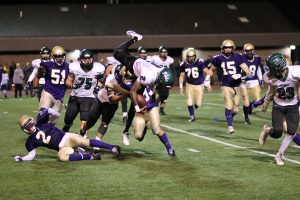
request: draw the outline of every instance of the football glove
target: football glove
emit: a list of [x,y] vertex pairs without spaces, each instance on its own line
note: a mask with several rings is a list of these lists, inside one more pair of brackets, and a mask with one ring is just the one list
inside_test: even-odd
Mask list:
[[96,97],[97,96],[99,91],[100,91],[101,87],[97,86],[96,86],[93,91],[93,93]]
[[25,90],[31,89],[29,88],[32,86],[32,82],[27,82],[24,87]]

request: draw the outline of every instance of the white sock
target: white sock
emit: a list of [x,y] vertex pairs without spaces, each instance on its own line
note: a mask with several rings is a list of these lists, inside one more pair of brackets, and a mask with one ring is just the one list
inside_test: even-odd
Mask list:
[[122,115],[124,117],[128,116],[127,115],[127,112],[123,112]]
[[99,141],[101,141],[101,139],[97,136],[94,138]]
[[293,139],[293,136],[288,134],[285,134],[285,136],[282,142],[278,152],[277,154],[279,154],[283,155],[286,150]]

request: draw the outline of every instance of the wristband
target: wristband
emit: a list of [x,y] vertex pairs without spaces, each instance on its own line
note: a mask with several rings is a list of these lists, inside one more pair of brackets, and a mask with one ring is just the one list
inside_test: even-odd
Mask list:
[[134,107],[136,112],[140,112],[140,109],[138,105],[135,105]]
[[179,88],[183,88],[183,83],[179,83]]

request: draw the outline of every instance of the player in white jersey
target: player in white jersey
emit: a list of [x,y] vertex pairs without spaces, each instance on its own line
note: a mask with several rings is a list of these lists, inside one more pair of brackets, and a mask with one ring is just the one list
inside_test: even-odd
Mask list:
[[0,86],[0,91],[3,92],[5,98],[7,98],[7,90],[8,82],[9,78],[7,72],[7,68],[5,67],[2,68],[4,69],[0,69],[1,70],[2,70],[1,80],[0,83],[1,81]]
[[80,54],[80,62],[76,62],[70,63],[69,68],[69,77],[67,83],[68,85],[72,85],[72,90],[68,102],[67,108],[64,119],[65,124],[62,130],[68,132],[74,121],[79,112],[80,114],[80,129],[83,128],[88,119],[90,109],[93,101],[95,97],[93,93],[94,88],[96,87],[98,82],[96,76],[104,73],[105,67],[101,64],[94,61],[94,56],[92,51],[87,49],[83,49]]
[[281,138],[283,131],[283,123],[285,118],[287,126],[287,131],[279,149],[274,159],[277,165],[284,165],[282,158],[283,155],[293,138],[296,133],[298,127],[299,121],[299,115],[296,83],[300,80],[300,65],[287,66],[286,59],[284,55],[278,53],[270,55],[265,62],[269,69],[268,76],[272,79],[269,81],[270,87],[270,93],[272,96],[267,95],[263,107],[263,111],[266,111],[267,106],[273,95],[274,99],[272,113],[272,126],[264,125],[261,133],[259,138],[259,142],[262,146],[269,135],[273,138]]
[[[162,68],[171,68],[171,66],[174,62],[174,60],[172,57],[168,56],[168,51],[166,47],[164,46],[160,46],[159,49],[159,55],[153,55],[151,58],[151,62],[158,66]],[[159,99],[158,98],[160,109],[160,113],[161,115],[165,115],[164,109],[168,98],[169,96],[169,91],[171,87],[167,87],[163,85],[157,85],[157,89],[156,87],[158,93]]]
[[[114,90],[106,86],[101,88],[101,89],[98,93],[97,98],[94,99],[91,107],[89,113],[88,120],[84,127],[80,130],[80,134],[84,136],[85,135],[87,130],[88,130],[95,125],[97,121],[100,117],[102,115],[101,123],[99,127],[98,128],[96,135],[96,140],[102,140],[102,139],[106,132],[108,128],[108,126],[115,113],[118,108],[118,102],[127,94],[123,93],[119,93],[117,94]],[[102,84],[109,85],[119,85],[114,77],[114,74],[111,74],[105,78],[105,83]]]
[[[25,88],[29,88],[31,84],[32,85],[33,85],[34,90],[38,98],[38,102],[40,102],[41,94],[45,84],[44,71],[36,65],[36,63],[40,63],[42,61],[46,62],[51,60],[51,50],[47,47],[42,47],[40,51],[41,58],[40,59],[36,59],[32,61],[32,65],[34,66],[34,68],[25,86]],[[33,65],[34,63],[35,65]]]
[[[130,91],[130,95],[136,112],[135,118],[133,123],[135,139],[139,139],[143,137],[143,132],[145,124],[145,115],[149,116],[149,120],[151,125],[153,134],[158,136],[160,140],[165,146],[170,157],[175,157],[175,152],[170,143],[165,132],[161,129],[160,124],[160,120],[158,106],[156,99],[153,97],[155,86],[159,83],[163,83],[166,85],[171,85],[174,80],[170,70],[167,68],[161,68],[148,62],[143,59],[139,58],[133,56],[128,53],[128,48],[135,42],[141,40],[143,36],[132,31],[127,31],[127,35],[132,38],[130,40],[122,44],[114,50],[113,56],[120,62],[127,67],[129,73],[136,75],[136,80],[133,86]],[[138,104],[138,93],[143,95],[147,103],[147,106],[140,108]],[[143,115],[146,111],[147,109],[147,114]]]

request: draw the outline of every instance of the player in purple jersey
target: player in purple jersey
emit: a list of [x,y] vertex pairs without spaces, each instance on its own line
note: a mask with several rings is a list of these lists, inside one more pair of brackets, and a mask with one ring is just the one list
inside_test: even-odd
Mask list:
[[194,105],[196,109],[200,106],[202,105],[204,90],[205,84],[204,86],[205,77],[204,73],[209,74],[210,72],[207,67],[205,61],[196,57],[196,52],[193,48],[189,48],[186,53],[186,60],[181,63],[180,66],[180,72],[179,81],[180,95],[183,95],[183,83],[185,78],[186,80],[186,95],[187,101],[186,101],[188,109],[190,116],[189,122],[195,122]]
[[[174,78],[172,72],[167,68],[163,69],[150,63],[143,59],[139,58],[133,56],[128,53],[128,48],[135,42],[142,40],[143,36],[133,31],[127,31],[127,35],[132,38],[130,40],[122,44],[114,50],[113,56],[127,68],[129,73],[134,75],[137,78],[130,91],[130,96],[135,108],[136,113],[135,118],[133,122],[135,137],[136,139],[140,139],[143,137],[143,133],[145,125],[145,118],[143,115],[147,108],[146,107],[142,108],[139,107],[137,98],[139,92],[146,92],[145,88],[149,88],[153,94],[153,90],[158,83],[163,84],[167,86],[171,86],[174,82]],[[164,145],[170,157],[175,157],[175,151],[172,147],[167,137],[167,134],[161,129],[160,124],[160,119],[158,106],[151,109],[148,113],[149,119],[152,129],[153,134],[158,136],[160,140]],[[143,94],[147,102],[148,98],[152,95],[148,92]]]
[[245,124],[250,125],[251,123],[249,119],[249,114],[253,113],[251,112],[249,96],[250,94],[253,98],[255,102],[262,98],[261,97],[261,91],[260,84],[262,84],[262,69],[261,58],[257,55],[254,53],[255,49],[253,44],[249,43],[246,43],[243,48],[244,52],[242,55],[244,57],[243,59],[249,68],[251,75],[252,76],[246,77],[247,76],[242,77],[241,90],[241,94],[243,102],[243,105],[244,119]]
[[[41,96],[39,107],[52,108],[60,113],[62,105],[62,100],[65,94],[66,90],[66,80],[68,76],[69,72],[69,64],[65,61],[66,57],[66,53],[64,49],[60,46],[56,46],[51,50],[51,55],[52,59],[47,61],[37,59],[32,62],[33,66],[38,69],[41,67],[43,67],[45,71],[45,85],[43,90]],[[54,123],[58,119],[51,116],[49,120]]]
[[235,48],[235,43],[231,40],[224,40],[221,46],[221,55],[217,55],[213,57],[211,70],[215,71],[217,68],[221,68],[223,73],[222,74],[221,81],[222,91],[225,102],[225,116],[227,121],[228,129],[228,133],[233,134],[234,133],[233,122],[233,116],[239,111],[240,97],[240,88],[242,73],[242,68],[248,77],[250,74],[248,67],[240,54],[234,52]]
[[86,146],[103,148],[111,150],[113,154],[119,155],[121,150],[119,146],[114,145],[91,139],[87,139],[77,134],[68,132],[64,132],[57,128],[52,124],[48,122],[50,115],[59,115],[58,112],[51,108],[41,108],[39,113],[37,117],[36,123],[31,116],[25,115],[20,118],[19,123],[22,130],[29,135],[26,141],[25,146],[28,152],[28,154],[24,156],[15,156],[15,161],[29,161],[34,159],[36,154],[36,149],[39,147],[44,147],[58,151],[58,159],[61,161],[69,161],[90,160],[101,159],[100,154],[88,153],[75,153],[73,148],[80,147],[88,147]]

